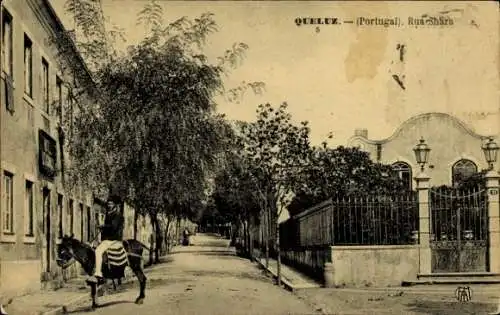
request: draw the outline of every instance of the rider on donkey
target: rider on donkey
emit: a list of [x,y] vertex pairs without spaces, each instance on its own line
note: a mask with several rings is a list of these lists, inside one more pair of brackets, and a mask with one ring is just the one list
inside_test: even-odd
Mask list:
[[118,241],[122,241],[123,237],[124,219],[120,205],[121,201],[120,197],[113,195],[108,198],[107,207],[104,225],[100,226],[101,232],[101,243],[96,247],[95,256],[96,259],[95,264],[94,275],[90,277],[87,281],[95,283],[98,283],[99,279],[103,279],[102,270],[103,253],[112,245]]

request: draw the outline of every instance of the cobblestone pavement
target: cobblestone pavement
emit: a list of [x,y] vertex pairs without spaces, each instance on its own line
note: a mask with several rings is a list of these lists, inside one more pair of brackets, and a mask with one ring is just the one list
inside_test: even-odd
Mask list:
[[[234,249],[228,247],[228,241],[198,234],[192,238],[194,246],[184,247],[177,247],[172,254],[173,262],[158,267],[148,275],[148,286],[146,294],[146,299],[143,305],[132,304],[138,292],[137,283],[127,284],[127,291],[102,297],[98,301],[102,306],[93,313],[98,314],[118,314],[122,315],[135,314],[262,314],[318,314],[307,301],[299,299],[291,293],[272,284],[271,280],[267,277],[249,261],[235,256]],[[68,310],[71,314],[88,314],[89,302],[82,305],[77,305]]]

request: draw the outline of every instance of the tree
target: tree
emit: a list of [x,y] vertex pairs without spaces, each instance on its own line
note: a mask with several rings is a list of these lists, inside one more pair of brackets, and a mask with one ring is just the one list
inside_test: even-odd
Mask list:
[[291,216],[327,199],[332,197],[343,198],[351,196],[361,196],[371,194],[387,194],[404,191],[406,188],[391,166],[373,162],[370,158],[368,153],[355,148],[350,148],[339,146],[333,149],[328,147],[324,142],[322,147],[314,147],[309,162],[303,169],[302,184],[294,187],[295,196],[289,206],[288,210]]
[[[202,53],[207,37],[218,29],[212,14],[207,13],[193,20],[183,17],[171,23],[165,23],[161,6],[154,2],[146,5],[137,20],[149,29],[148,35],[138,44],[130,47],[126,53],[120,54],[114,50],[103,27],[104,23],[98,0],[68,0],[67,10],[73,13],[78,26],[82,29],[85,41],[78,46],[93,66],[90,80],[73,84],[70,89],[77,100],[78,115],[72,108],[66,111],[71,117],[65,120],[65,129],[70,131],[65,141],[71,157],[71,164],[67,171],[72,180],[87,183],[91,190],[116,191],[142,215],[149,214],[156,234],[156,261],[162,241],[159,216],[185,215],[190,206],[206,199],[207,179],[216,171],[218,164],[217,158],[224,149],[227,126],[224,117],[215,113],[214,97],[222,93],[233,99],[250,88],[257,93],[263,89],[263,84],[259,82],[246,83],[234,89],[225,90],[222,77],[240,62],[248,46],[242,43],[235,44],[213,63]],[[59,34],[53,41],[63,53],[74,49],[74,41],[66,34]],[[85,99],[81,90],[93,90],[97,105]],[[90,23],[94,19],[103,23]]]
[[239,230],[243,230],[245,250],[247,254],[252,254],[252,242],[249,230],[252,222],[256,221],[260,212],[260,196],[255,191],[255,183],[250,172],[250,165],[243,155],[239,154],[241,148],[237,147],[235,143],[235,149],[228,152],[226,159],[226,163],[225,168],[222,168],[215,178],[214,182],[215,188],[212,194],[212,200],[217,212],[218,217],[225,223],[227,222],[235,224]]
[[274,240],[278,263],[278,284],[280,284],[280,262],[279,231],[278,219],[289,200],[291,188],[300,181],[300,170],[307,162],[310,156],[309,134],[310,130],[306,121],[302,122],[298,126],[293,123],[291,114],[287,110],[287,103],[282,103],[279,107],[275,108],[269,104],[259,105],[257,109],[257,121],[243,125],[241,130],[243,151],[251,166],[250,173],[261,198],[261,207],[263,211],[266,233],[266,260],[268,266],[270,239]]

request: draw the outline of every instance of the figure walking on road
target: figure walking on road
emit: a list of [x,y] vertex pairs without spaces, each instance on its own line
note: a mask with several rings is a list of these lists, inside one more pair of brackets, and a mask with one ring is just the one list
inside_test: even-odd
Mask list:
[[186,227],[183,232],[183,246],[188,246],[189,244],[189,239],[190,233],[187,227]]

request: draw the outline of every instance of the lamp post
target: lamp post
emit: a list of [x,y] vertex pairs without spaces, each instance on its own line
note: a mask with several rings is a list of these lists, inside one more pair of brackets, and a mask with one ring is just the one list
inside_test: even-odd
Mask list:
[[431,264],[432,258],[430,246],[431,230],[431,222],[429,202],[429,192],[430,177],[425,174],[424,171],[425,164],[428,162],[429,154],[431,150],[422,137],[413,149],[417,163],[420,165],[421,170],[419,174],[415,177],[417,194],[418,194],[418,214],[419,218],[418,233],[414,233],[413,238],[417,241],[418,239],[419,249],[419,273],[424,274],[431,274]]
[[484,153],[485,157],[486,160],[489,166],[490,171],[494,169],[494,164],[497,160],[497,155],[499,148],[499,147],[495,141],[490,137],[487,142],[482,145],[482,149]]
[[425,165],[428,161],[429,154],[431,150],[425,142],[425,141],[422,136],[419,143],[414,147],[413,151],[414,151],[417,163],[419,164],[421,168],[421,172],[425,171],[423,170]]
[[[497,160],[497,155],[499,148],[491,136],[482,146],[485,157],[485,159],[489,166],[488,171],[485,176],[486,180],[486,185],[488,200],[487,206],[488,208],[489,242],[489,249],[488,247],[490,265],[489,272],[496,273],[500,272],[500,264],[499,260],[500,256],[500,205],[499,194],[500,182],[499,184],[500,175],[494,171],[494,165]],[[499,300],[496,312],[489,314],[500,314],[500,300]]]

